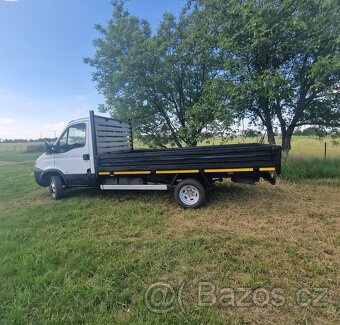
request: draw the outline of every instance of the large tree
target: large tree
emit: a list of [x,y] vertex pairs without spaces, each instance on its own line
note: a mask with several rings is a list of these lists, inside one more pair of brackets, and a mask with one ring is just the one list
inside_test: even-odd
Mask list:
[[189,1],[189,5],[193,3],[192,12],[215,21],[218,27],[211,29],[209,34],[217,40],[218,47],[226,59],[224,63],[225,92],[229,97],[229,103],[240,111],[241,116],[249,118],[254,123],[260,122],[266,128],[269,142],[275,144],[274,127],[278,124],[282,135],[282,146],[285,153],[291,149],[291,138],[295,128],[304,125],[319,125],[335,127],[340,125],[339,93],[340,85],[339,29],[340,17],[340,9],[338,0],[198,0]]
[[109,21],[107,26],[97,25],[96,28],[102,36],[94,41],[96,52],[93,58],[86,58],[84,61],[94,67],[93,79],[97,84],[98,91],[105,96],[105,104],[100,105],[100,111],[109,112],[115,117],[131,119],[137,135],[150,145],[157,146],[176,145],[180,147],[184,145],[193,146],[199,141],[206,137],[225,131],[231,125],[231,114],[227,108],[225,94],[219,84],[221,80],[221,69],[224,60],[217,48],[216,39],[208,37],[209,24],[203,23],[189,12],[185,11],[176,19],[172,14],[165,14],[156,32],[153,35],[147,22],[129,14],[122,1],[113,1],[114,9],[112,17]]

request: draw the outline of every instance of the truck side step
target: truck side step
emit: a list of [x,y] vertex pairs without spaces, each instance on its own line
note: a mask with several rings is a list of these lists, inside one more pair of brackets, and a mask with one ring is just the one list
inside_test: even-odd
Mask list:
[[154,184],[150,185],[100,185],[100,188],[103,190],[167,190],[168,188],[168,186],[163,184]]

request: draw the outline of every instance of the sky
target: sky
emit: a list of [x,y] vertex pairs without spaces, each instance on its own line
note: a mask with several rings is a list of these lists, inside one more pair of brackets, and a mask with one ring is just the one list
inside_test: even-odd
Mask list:
[[[95,23],[100,23],[105,26],[111,15],[113,10],[110,0],[0,0],[0,139],[52,137],[59,134],[70,120],[88,116],[89,110],[97,110],[98,104],[103,103],[104,99],[97,91],[94,83],[91,79],[91,67],[83,63],[83,57],[92,57],[95,51],[91,42],[100,35],[94,29]],[[147,19],[150,23],[153,30],[157,28],[164,12],[170,12],[177,15],[185,2],[184,0],[129,0],[126,5],[131,14]]]

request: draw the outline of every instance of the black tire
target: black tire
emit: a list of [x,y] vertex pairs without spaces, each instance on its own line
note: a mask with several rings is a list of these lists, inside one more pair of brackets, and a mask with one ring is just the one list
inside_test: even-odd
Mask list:
[[64,189],[62,181],[60,177],[58,176],[52,176],[50,180],[50,183],[49,187],[51,198],[54,200],[58,200],[62,198],[64,194]]
[[204,204],[205,200],[205,190],[202,184],[198,180],[189,178],[183,180],[176,186],[174,194],[177,203],[184,208],[190,208],[195,209],[200,207]]

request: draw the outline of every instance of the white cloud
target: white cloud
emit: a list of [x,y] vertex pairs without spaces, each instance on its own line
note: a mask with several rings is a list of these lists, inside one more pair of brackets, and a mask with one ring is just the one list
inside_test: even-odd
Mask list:
[[71,97],[57,98],[47,98],[38,94],[33,97],[32,95],[24,95],[19,93],[15,90],[11,91],[0,84],[0,138],[14,139],[15,138],[34,139],[42,137],[53,137],[61,134],[68,121],[86,117],[88,116],[90,108],[96,108],[98,102],[92,98],[89,98],[76,93]]
[[14,122],[13,121],[13,120],[8,118],[0,118],[0,125],[8,125]]
[[46,128],[50,128],[57,129],[55,128],[65,127],[66,123],[67,122],[61,121],[63,122],[59,122],[52,124],[46,124],[42,127],[46,129]]
[[44,134],[43,137],[50,137],[59,136],[64,129],[67,124],[66,122],[62,121],[63,122],[59,122],[51,124],[47,124],[43,125],[44,132],[41,132]]

